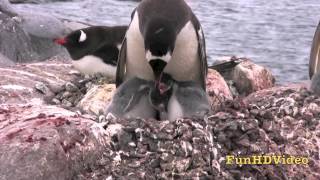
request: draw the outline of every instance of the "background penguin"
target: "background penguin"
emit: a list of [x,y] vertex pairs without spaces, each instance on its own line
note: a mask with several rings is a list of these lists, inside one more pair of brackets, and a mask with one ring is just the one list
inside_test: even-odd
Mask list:
[[60,38],[55,40],[56,43],[66,47],[70,55],[73,60],[72,63],[74,67],[82,73],[90,75],[92,74],[99,73],[106,75],[110,77],[115,78],[117,61],[120,48],[128,26],[102,27],[104,26],[94,26],[86,28],[77,30],[72,32],[64,38]]
[[319,21],[313,40],[310,56],[309,67],[309,76],[311,80],[311,84],[310,88],[315,94],[320,95],[320,54],[320,23]]
[[160,116],[161,120],[169,119],[170,121],[175,120],[178,118],[202,118],[211,112],[211,109],[207,95],[200,85],[194,82],[190,81],[179,82],[174,80],[171,76],[164,74],[160,83],[160,88],[153,88],[149,94],[150,102],[152,106],[160,112]]
[[143,79],[159,81],[163,72],[170,74],[176,81],[193,81],[199,84],[205,90],[205,82],[207,71],[207,61],[206,56],[204,35],[202,29],[198,20],[184,0],[144,0],[138,6],[132,14],[132,19],[120,52],[116,80],[117,87],[123,82],[135,76]]
[[132,78],[121,85],[117,89],[110,104],[107,108],[106,115],[110,114],[118,118],[142,118],[146,119],[151,118],[155,118],[157,112],[153,108],[149,102],[148,96],[150,89],[154,86],[152,82],[137,78]]
[[314,35],[311,51],[310,55],[309,66],[309,76],[311,80],[314,74],[319,73],[320,65],[320,21],[317,27],[316,31]]

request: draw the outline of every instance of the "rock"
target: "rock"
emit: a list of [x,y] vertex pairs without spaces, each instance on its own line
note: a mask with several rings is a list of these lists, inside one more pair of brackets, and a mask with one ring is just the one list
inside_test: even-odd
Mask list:
[[94,85],[86,94],[82,99],[77,106],[78,107],[84,111],[88,113],[93,113],[97,115],[98,115],[102,112],[104,112],[107,106],[111,100],[114,92],[116,88],[114,84],[105,84],[101,85]]
[[77,86],[70,82],[69,82],[65,84],[65,87],[66,91],[72,92],[76,92],[80,90],[79,89]]
[[10,2],[14,4],[27,3],[38,4],[42,3],[57,2],[62,2],[73,1],[71,0],[10,0]]
[[0,67],[0,76],[4,78],[0,78],[0,104],[4,103],[9,104],[16,104],[33,103],[40,104],[44,103],[43,98],[45,96],[50,96],[54,95],[57,88],[63,86],[68,82],[78,77],[78,76],[69,73],[72,69],[71,65],[67,63],[59,62],[55,60],[50,60],[43,62],[39,63],[25,64],[18,64],[14,66],[6,67]]
[[242,62],[233,69],[232,75],[232,79],[235,83],[235,87],[236,86],[239,93],[243,95],[247,95],[253,92],[259,91],[260,90],[269,88],[274,86],[275,80],[275,79],[269,70],[259,65],[253,63],[249,60],[247,60]]
[[0,53],[0,67],[5,67],[14,65],[14,63],[6,57]]
[[35,85],[36,91],[37,89],[40,93],[44,94],[46,94],[50,93],[50,89],[42,82],[38,82],[40,83],[36,83]]
[[58,54],[61,54],[67,56],[67,51],[63,48],[55,44],[53,41],[55,39],[65,35],[69,32],[67,28],[63,23],[63,22],[53,16],[49,14],[39,13],[31,13],[28,11],[20,11],[18,12],[23,21],[19,24],[29,36],[30,38],[33,50],[39,55],[39,60],[43,60],[49,58]]
[[[245,58],[238,58],[233,56],[229,58],[225,58],[216,64],[220,64],[225,61],[224,66],[219,65],[219,71],[221,71],[222,75],[228,83],[229,86],[232,91],[233,95],[237,95],[238,93],[243,96],[249,95],[250,93],[269,88],[274,86],[275,79],[270,71],[264,67],[261,66],[254,63],[250,60]],[[214,65],[211,67],[215,67],[218,65]],[[221,69],[225,67],[227,69]],[[233,89],[236,88],[236,91]]]
[[90,26],[91,26],[91,25],[84,23],[80,22],[76,22],[68,20],[64,19],[66,20],[63,20],[64,25],[67,27],[69,33],[76,30],[86,28]]
[[[320,179],[319,145],[320,129],[320,98],[307,89],[304,83],[260,90],[242,98],[237,97],[233,99],[226,83],[216,71],[210,70],[208,75],[207,86],[208,93],[220,95],[226,99],[218,103],[220,107],[203,119],[178,119],[174,121],[160,121],[153,119],[120,119],[106,118],[100,114],[110,100],[115,87],[106,77],[94,77],[86,78],[70,73],[72,68],[69,64],[52,60],[44,63],[22,64],[7,68],[0,68],[0,90],[0,143],[0,179],[42,179],[46,178],[91,180],[110,179],[244,179],[264,179],[266,176],[271,179]],[[308,165],[246,165],[226,164],[226,156],[231,155],[238,156],[263,155],[270,154],[308,157]],[[67,110],[53,106],[45,105],[41,100],[48,91],[54,94],[50,99],[54,103],[72,110],[76,105],[87,113],[94,114],[81,116]],[[94,123],[91,119],[103,121],[103,125]],[[38,92],[35,87],[42,92]]]
[[50,180],[59,179],[72,179],[82,172],[86,171],[87,168],[91,168],[95,166],[107,147],[107,143],[104,135],[105,131],[100,125],[89,119],[79,116],[72,112],[59,108],[51,106],[41,106],[23,105],[19,106],[15,105],[0,105],[0,138],[1,142],[0,149],[0,179],[28,179],[41,180],[46,179]]
[[14,18],[12,18],[6,14],[2,13],[0,15],[0,20],[1,24],[0,29],[0,53],[1,53],[5,56],[11,60],[15,62],[24,62],[38,59],[41,57],[33,50],[31,40],[28,34],[19,26],[18,22],[16,22]]
[[4,13],[11,17],[17,16],[17,14],[13,8],[11,6],[8,0],[0,0],[0,12]]
[[[319,113],[320,98],[315,96],[304,87],[292,85],[288,87],[276,87],[253,93],[242,102],[237,99],[228,102],[220,111],[202,120],[182,119],[174,121],[158,121],[151,119],[116,119],[108,121],[106,127],[112,145],[108,152],[103,159],[112,159],[107,163],[103,163],[91,172],[85,172],[78,177],[82,179],[116,178],[120,179],[130,177],[138,179],[156,179],[160,177],[164,179],[176,178],[181,179],[264,179],[267,173],[271,179],[301,179],[305,178],[320,179],[320,169],[318,147],[320,132],[319,115],[313,116]],[[271,154],[304,157],[308,158],[308,165],[289,165],[285,164],[273,165],[226,165],[226,156],[245,157],[253,155],[269,155]],[[281,107],[297,108],[299,112],[294,118],[292,113],[286,115],[282,114]],[[244,106],[237,106],[240,102]]]
[[0,4],[0,8],[4,8],[9,9],[0,14],[0,40],[1,38],[0,47],[0,52],[5,56],[11,60],[15,62],[20,62],[41,61],[56,55],[59,54],[66,56],[68,55],[65,49],[57,45],[53,41],[52,39],[60,37],[68,32],[67,29],[61,21],[54,17],[46,14],[26,11],[11,12],[10,8],[10,4],[6,3],[8,5],[1,6]]
[[207,93],[209,94],[212,106],[215,107],[221,104],[226,100],[230,100],[233,99],[232,95],[227,84],[223,78],[216,70],[210,69],[209,68],[208,72],[206,84],[207,88]]
[[54,39],[58,38],[67,34],[66,26],[65,26],[63,22],[51,15],[43,13],[31,13],[28,11],[18,11],[19,15],[23,18],[22,19],[21,25],[26,32],[30,35],[34,36],[35,37],[44,38],[52,41]]

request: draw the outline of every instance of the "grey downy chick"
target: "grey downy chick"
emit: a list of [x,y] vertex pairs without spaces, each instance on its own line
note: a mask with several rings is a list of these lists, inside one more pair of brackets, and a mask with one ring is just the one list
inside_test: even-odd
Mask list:
[[168,104],[171,97],[173,91],[173,87],[174,81],[171,76],[167,74],[163,74],[162,77],[161,82],[151,89],[149,93],[149,99],[150,103],[155,110],[157,110],[159,120],[168,120]]
[[173,85],[173,90],[172,95],[168,103],[168,114],[169,120],[175,120],[178,118],[193,118],[200,119],[205,118],[203,117],[211,112],[211,107],[209,102],[208,97],[205,91],[200,85],[196,83],[191,81],[179,82],[175,81],[177,82]]
[[106,113],[107,116],[111,115],[117,118],[124,118],[128,119],[133,118],[142,118],[146,119],[151,118],[155,118],[156,112],[152,107],[148,99],[149,91],[154,86],[153,82],[137,78],[133,78],[120,85],[116,91],[111,102],[107,108]]
[[160,84],[157,88],[152,89],[149,96],[151,105],[160,112],[160,116],[161,120],[169,119],[171,121],[175,120],[178,118],[202,118],[211,111],[211,106],[210,106],[207,94],[199,84],[191,81],[185,81],[181,82],[174,80],[171,76],[167,74],[163,74]]

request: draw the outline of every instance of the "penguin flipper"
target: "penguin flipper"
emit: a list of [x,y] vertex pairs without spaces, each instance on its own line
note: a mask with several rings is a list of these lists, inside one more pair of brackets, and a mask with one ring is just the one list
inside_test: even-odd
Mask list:
[[313,75],[317,73],[320,69],[320,21],[317,27],[316,32],[315,32],[313,40],[310,54],[309,67],[309,74],[310,80],[313,76]]
[[122,43],[122,45],[119,53],[117,65],[116,76],[116,87],[117,87],[123,82],[125,74],[126,58],[127,48],[127,44],[126,37],[125,37]]
[[193,22],[195,22],[194,25],[196,29],[196,33],[198,38],[198,51],[200,63],[200,69],[201,73],[200,75],[201,85],[204,90],[206,89],[206,80],[208,69],[206,51],[206,47],[204,35],[202,28],[196,16],[193,16],[194,20]]

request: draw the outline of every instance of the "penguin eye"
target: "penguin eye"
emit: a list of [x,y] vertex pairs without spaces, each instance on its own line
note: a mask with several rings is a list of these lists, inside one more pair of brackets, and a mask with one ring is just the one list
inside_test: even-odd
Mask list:
[[85,41],[87,38],[87,37],[86,33],[81,30],[80,29],[80,34],[78,42],[80,42],[80,43]]

